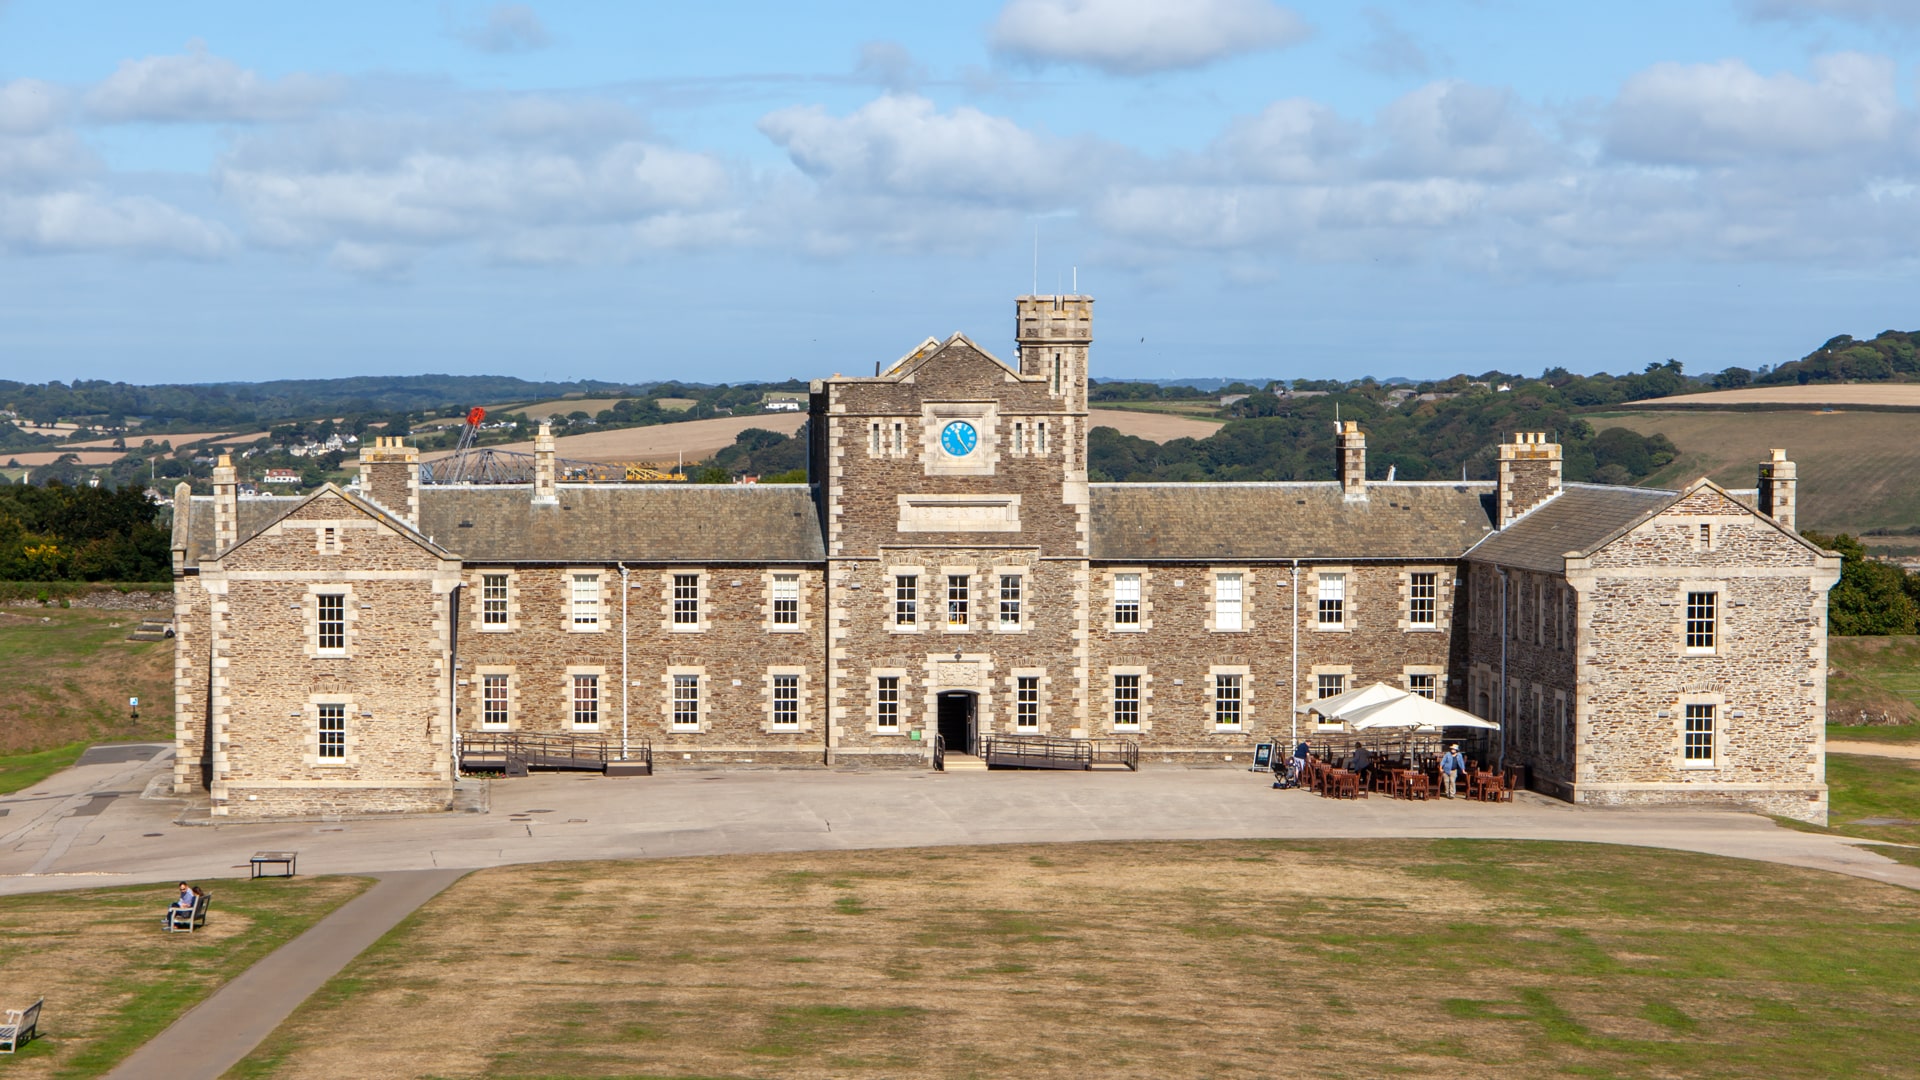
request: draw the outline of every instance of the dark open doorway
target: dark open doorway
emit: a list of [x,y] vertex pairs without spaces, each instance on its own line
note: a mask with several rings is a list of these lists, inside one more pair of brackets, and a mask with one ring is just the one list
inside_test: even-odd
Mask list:
[[976,694],[968,692],[945,692],[938,696],[938,731],[948,753],[977,754],[975,743]]

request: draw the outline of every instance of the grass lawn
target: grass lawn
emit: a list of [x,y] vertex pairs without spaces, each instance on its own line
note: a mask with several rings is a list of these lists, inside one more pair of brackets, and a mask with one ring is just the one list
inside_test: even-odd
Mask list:
[[1816,1077],[1909,1075],[1920,1052],[1919,993],[1920,894],[1863,880],[1691,854],[1578,844],[1407,840],[1353,842],[1220,841],[843,852],[508,868],[474,874],[435,899],[330,983],[231,1075],[242,1077],[1114,1077],[1429,1076]]
[[4,756],[0,756],[0,794],[8,794],[19,791],[36,784],[50,776],[71,766],[90,744],[80,741],[38,752]]
[[[1833,637],[1829,639],[1830,662],[1833,672],[1829,680],[1828,738],[1888,742],[1920,742],[1920,636]],[[1908,723],[1893,725],[1849,725],[1836,722],[1857,717],[1863,711],[1906,718]]]
[[[1920,760],[1840,754],[1830,754],[1826,765],[1830,791],[1829,830],[1835,833],[1920,846]],[[1920,850],[1878,848],[1883,854],[1920,866]],[[1862,819],[1892,819],[1912,823],[1903,825],[1860,825]]]
[[[0,607],[0,724],[0,755],[34,753],[78,742],[172,739],[173,733],[173,642],[130,642],[125,639],[146,613],[31,606]],[[127,698],[139,697],[143,704],[139,721],[129,718]]]
[[42,996],[46,999],[39,1027],[44,1034],[0,1065],[4,1077],[64,1080],[100,1076],[208,994],[363,890],[368,879],[324,877],[288,880],[222,881],[203,884],[213,897],[206,927],[192,934],[168,934],[159,927],[160,916],[177,892],[171,885],[154,885],[0,898],[0,1007],[23,1008]]

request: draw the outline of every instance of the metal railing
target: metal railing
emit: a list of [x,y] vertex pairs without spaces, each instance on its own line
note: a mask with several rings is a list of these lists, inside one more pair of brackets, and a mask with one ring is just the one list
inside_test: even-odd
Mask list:
[[652,757],[650,742],[630,743],[626,757],[621,756],[619,739],[614,735],[598,733],[499,732],[470,731],[462,734],[460,767],[464,770],[496,770],[513,773],[536,767],[603,771],[609,762],[625,760],[644,763],[651,771]]
[[1028,768],[1088,770],[1099,764],[1117,764],[1138,771],[1138,744],[1128,739],[1077,739],[1035,735],[989,735],[981,737],[981,757],[990,766]]

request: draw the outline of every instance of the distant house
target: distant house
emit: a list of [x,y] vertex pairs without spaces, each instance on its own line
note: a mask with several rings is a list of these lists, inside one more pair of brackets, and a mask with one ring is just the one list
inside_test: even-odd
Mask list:
[[807,406],[807,395],[799,392],[769,392],[762,395],[761,404],[764,411],[773,412],[792,412],[803,411]]
[[792,400],[774,400],[763,403],[763,410],[770,412],[798,412],[804,408],[800,402]]
[[296,470],[281,468],[273,468],[265,471],[261,482],[268,484],[279,484],[296,485],[300,483],[300,475]]

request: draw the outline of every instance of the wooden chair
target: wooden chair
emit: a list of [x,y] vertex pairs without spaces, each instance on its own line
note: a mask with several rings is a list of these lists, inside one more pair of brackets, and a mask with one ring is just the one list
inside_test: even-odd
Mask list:
[[1402,781],[1404,797],[1410,800],[1416,800],[1427,801],[1431,792],[1426,775],[1409,771],[1404,777]]
[[44,1003],[44,997],[25,1010],[9,1009],[5,1010],[6,1022],[0,1025],[0,1049],[9,1054],[14,1053],[19,1046],[31,1041],[37,1034],[37,1020]]

